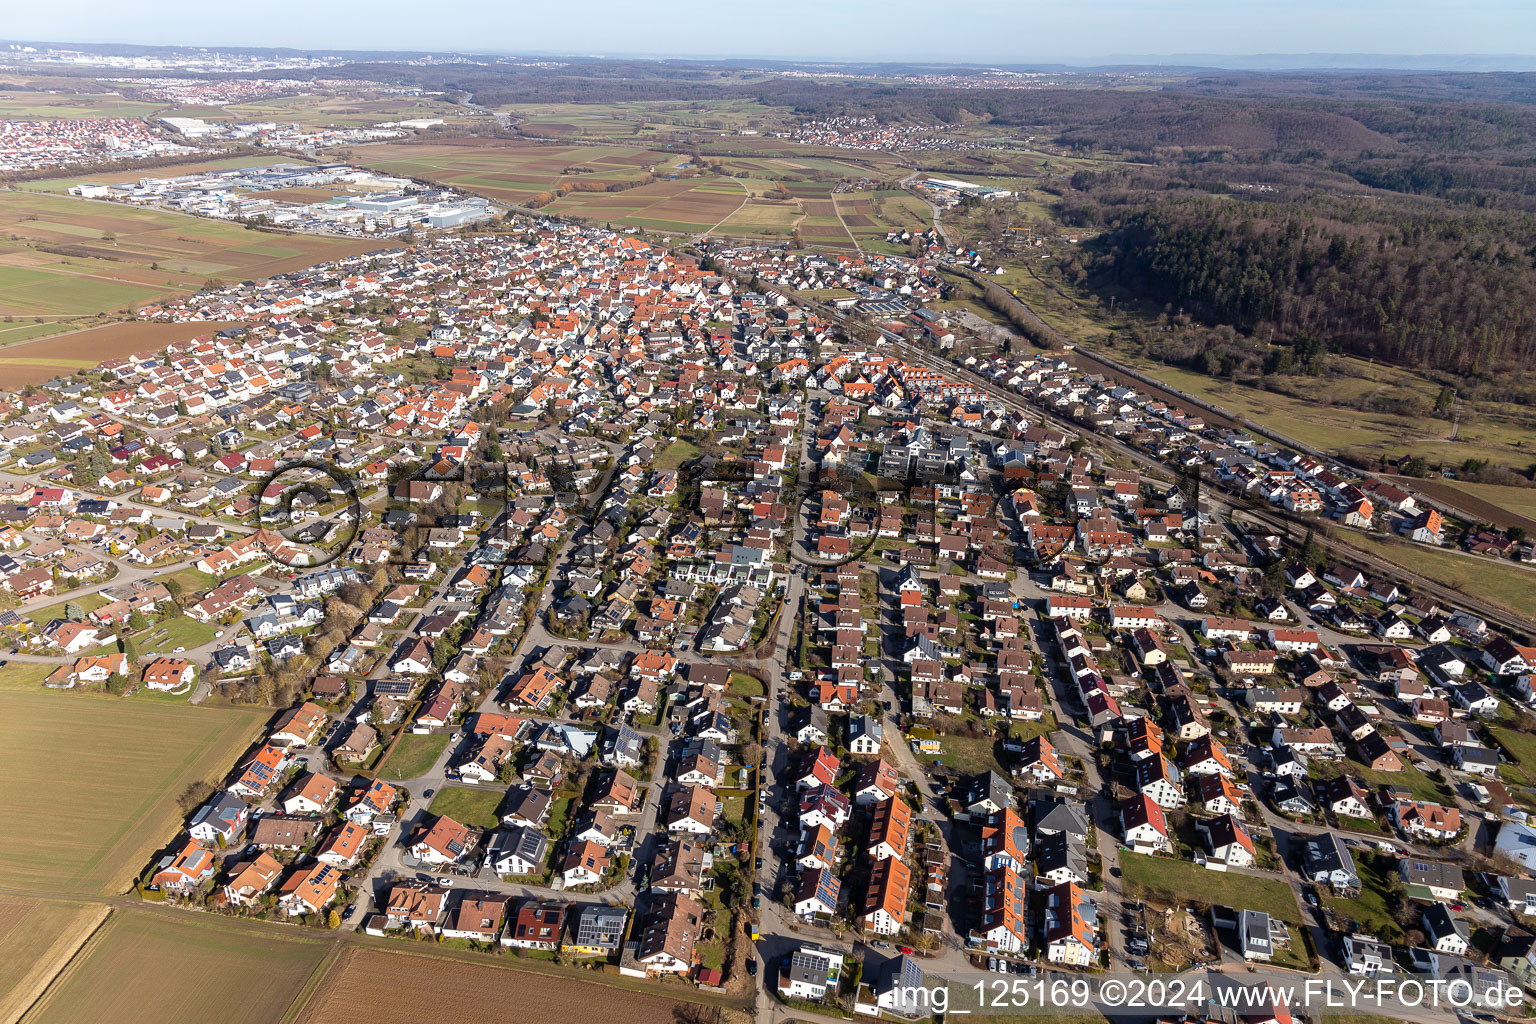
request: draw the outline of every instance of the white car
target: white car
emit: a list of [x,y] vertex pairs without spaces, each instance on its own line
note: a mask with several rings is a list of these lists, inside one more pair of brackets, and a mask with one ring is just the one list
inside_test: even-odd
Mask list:
[[454,881],[450,876],[442,876],[437,879],[439,884],[446,887],[453,887]]

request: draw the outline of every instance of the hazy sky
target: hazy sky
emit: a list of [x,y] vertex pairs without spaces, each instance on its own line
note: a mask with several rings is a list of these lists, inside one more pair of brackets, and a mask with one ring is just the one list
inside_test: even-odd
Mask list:
[[1373,54],[1536,53],[1536,5],[1527,0],[1006,0],[783,0],[775,3],[733,3],[728,0],[581,0],[571,3],[466,0],[437,4],[392,0],[232,3],[203,0],[17,0],[8,6],[0,31],[6,38],[158,44],[286,46],[299,48],[459,50],[597,55],[715,56],[972,61],[1023,61],[1125,54],[1369,53]]

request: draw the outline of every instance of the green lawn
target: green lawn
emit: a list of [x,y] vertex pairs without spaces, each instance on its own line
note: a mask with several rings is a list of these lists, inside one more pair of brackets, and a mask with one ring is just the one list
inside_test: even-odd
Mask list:
[[684,463],[698,456],[700,449],[689,441],[679,439],[671,442],[656,458],[652,467],[657,470],[671,470],[676,469]]
[[740,820],[744,815],[747,806],[746,802],[750,795],[751,790],[733,789],[718,789],[717,794],[722,802],[722,815],[725,820],[734,822]]
[[1040,736],[1047,736],[1057,730],[1058,726],[1054,713],[1047,710],[1039,721],[1018,721],[1011,723],[1010,730],[1012,737],[1018,740],[1025,741]]
[[434,798],[428,809],[429,814],[449,817],[461,823],[485,829],[494,829],[500,822],[500,816],[497,812],[505,796],[504,790],[497,785],[492,788],[481,790],[458,787],[443,788]]
[[1007,772],[999,763],[996,756],[996,738],[989,733],[976,737],[970,737],[951,733],[940,738],[943,748],[940,754],[918,754],[919,759],[930,765],[940,764],[964,774],[973,774],[990,770],[998,771],[1006,776]]
[[378,771],[380,778],[398,780],[415,778],[430,770],[446,748],[450,737],[447,733],[421,735],[407,734],[402,736]]
[[549,819],[546,824],[546,833],[552,837],[557,838],[562,837],[569,824],[574,797],[567,795],[557,795],[551,802]]
[[171,654],[178,646],[189,650],[213,641],[218,631],[217,627],[203,623],[186,616],[181,616],[156,623],[133,637],[142,655],[159,654]]
[[1491,726],[1490,731],[1503,750],[1505,756],[1514,761],[1516,765],[1528,778],[1536,777],[1536,737],[1505,726]]
[[108,600],[98,592],[74,597],[66,596],[62,601],[28,611],[26,615],[31,621],[41,627],[53,619],[66,617],[66,607],[71,604],[77,605],[82,613],[87,614],[107,604]]
[[0,668],[0,687],[15,687],[34,689],[39,687],[56,666],[48,663],[27,663],[12,661]]
[[1452,794],[1442,785],[1407,763],[1401,772],[1383,772],[1371,770],[1359,761],[1351,759],[1347,762],[1350,772],[1364,779],[1372,789],[1382,785],[1399,786],[1407,788],[1417,800],[1441,803],[1453,799]]
[[697,948],[701,965],[706,968],[718,970],[723,969],[724,955],[724,946],[723,941],[717,938],[699,942]]
[[1335,898],[1324,895],[1322,900],[1336,915],[1353,919],[1364,933],[1373,934],[1385,942],[1397,944],[1404,942],[1404,933],[1392,915],[1387,896],[1391,879],[1390,869],[1384,869],[1376,858],[1368,856],[1356,856],[1356,866],[1362,885],[1361,895],[1351,898]]
[[192,595],[206,591],[218,583],[218,578],[189,566],[177,571],[168,577],[168,581],[174,581],[182,587],[185,599],[191,604]]
[[766,692],[762,681],[753,676],[740,672],[732,672],[729,677],[727,692],[736,695],[746,697],[762,696]]
[[1188,861],[1121,852],[1120,861],[1126,884],[1146,893],[1177,900],[1258,910],[1289,924],[1299,926],[1302,919],[1293,891],[1284,881],[1228,872],[1212,871]]

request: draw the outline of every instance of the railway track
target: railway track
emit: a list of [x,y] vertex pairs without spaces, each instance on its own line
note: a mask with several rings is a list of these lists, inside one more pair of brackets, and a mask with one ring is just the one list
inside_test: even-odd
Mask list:
[[[1453,605],[1465,608],[1502,629],[1527,639],[1536,636],[1536,621],[1505,609],[1421,575],[1397,563],[1373,555],[1341,541],[1318,528],[1327,524],[1292,516],[1267,504],[1212,485],[1212,494],[1229,517],[1239,512],[1296,544],[1310,532],[1315,542],[1343,563],[1350,564]],[[959,365],[897,339],[894,346],[912,361],[953,375],[980,388],[1006,406],[1032,415],[1075,436],[1093,435],[1095,442],[1133,460],[1137,465],[1152,470],[1166,479],[1172,471],[1165,464],[1136,448],[1052,414]]]

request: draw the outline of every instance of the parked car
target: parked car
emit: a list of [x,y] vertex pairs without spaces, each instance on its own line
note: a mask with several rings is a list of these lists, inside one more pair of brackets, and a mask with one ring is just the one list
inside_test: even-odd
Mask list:
[[447,887],[452,887],[454,883],[453,877],[447,876],[440,876],[436,881],[441,885]]
[[757,975],[758,967],[757,960],[754,958],[749,958],[746,965],[746,969],[749,976],[755,977]]

